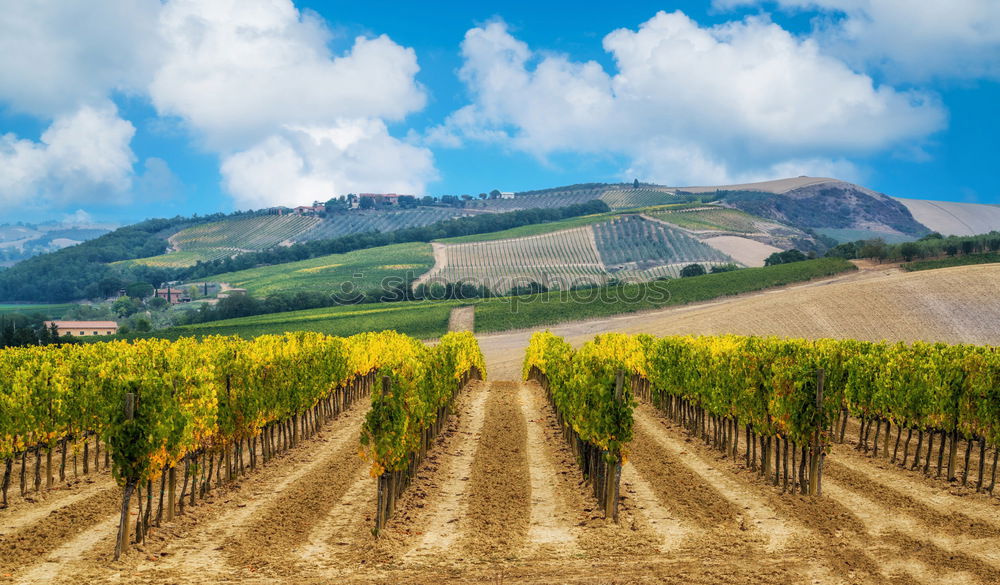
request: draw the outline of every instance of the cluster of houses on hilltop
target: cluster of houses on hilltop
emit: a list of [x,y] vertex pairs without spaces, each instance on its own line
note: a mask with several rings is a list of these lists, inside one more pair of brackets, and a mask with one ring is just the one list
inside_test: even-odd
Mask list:
[[[340,199],[344,204],[340,209],[352,210],[359,209],[381,209],[406,207],[410,204],[416,205],[417,197],[413,195],[390,193],[361,193],[359,194],[349,194]],[[290,215],[311,216],[325,214],[328,210],[327,204],[319,201],[314,201],[312,205],[297,206],[293,208],[275,207],[268,209],[272,213],[278,215]],[[506,200],[515,198],[515,192],[506,192],[492,191],[490,198],[502,199]]]
[[[359,194],[349,194],[344,199],[345,209],[356,209],[371,208],[380,209],[390,207],[400,207],[405,200],[415,201],[416,197],[412,195],[389,193],[363,193]],[[277,215],[299,215],[303,216],[324,214],[328,209],[326,203],[314,201],[312,205],[298,206],[293,208],[277,207],[271,208],[269,211]]]

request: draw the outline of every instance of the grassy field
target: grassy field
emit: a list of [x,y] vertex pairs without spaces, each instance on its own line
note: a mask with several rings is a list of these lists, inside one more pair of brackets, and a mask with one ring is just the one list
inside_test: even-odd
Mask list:
[[665,221],[686,229],[695,230],[728,231],[742,233],[751,233],[759,230],[755,227],[755,221],[762,221],[754,216],[735,209],[720,208],[716,209],[679,212],[653,212],[651,215]]
[[277,292],[333,292],[343,290],[344,283],[349,283],[356,290],[366,291],[376,288],[386,277],[415,278],[433,266],[433,256],[430,244],[418,243],[401,244],[318,257],[312,259],[221,274],[211,277],[212,281],[225,282],[235,287],[246,288],[253,296],[264,296]]
[[996,263],[1000,262],[1000,253],[984,253],[982,254],[960,255],[946,258],[931,260],[921,260],[902,264],[901,267],[907,271],[918,271],[969,265]]
[[346,336],[361,332],[391,329],[423,339],[435,338],[446,333],[451,307],[459,305],[457,301],[431,301],[370,304],[345,306],[270,314],[176,327],[158,334],[159,337],[176,338],[184,336],[237,335],[248,338],[268,334],[278,334],[288,331],[316,331],[332,335]]
[[239,250],[218,248],[203,248],[205,249],[183,250],[155,256],[130,260],[119,261],[112,264],[125,266],[137,264],[161,268],[182,268],[195,265],[200,261],[205,262],[237,254]]
[[0,315],[19,313],[28,314],[42,313],[52,318],[59,318],[76,305],[72,303],[64,304],[0,304]]

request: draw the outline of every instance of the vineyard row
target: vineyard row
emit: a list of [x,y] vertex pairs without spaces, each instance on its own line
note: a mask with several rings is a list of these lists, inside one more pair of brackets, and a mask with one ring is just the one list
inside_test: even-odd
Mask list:
[[[392,331],[339,338],[312,333],[264,336],[248,341],[233,337],[125,342],[6,349],[0,352],[0,457],[5,463],[3,487],[5,501],[14,459],[21,458],[23,476],[27,452],[35,453],[37,476],[41,454],[61,445],[64,459],[66,442],[83,437],[85,460],[90,437],[110,455],[112,473],[124,490],[116,556],[130,543],[128,521],[131,496],[139,491],[139,514],[135,534],[140,543],[151,525],[158,524],[165,507],[168,520],[182,510],[186,496],[192,505],[211,488],[213,475],[218,486],[250,468],[295,445],[369,392],[372,401],[363,426],[362,445],[376,477],[392,486],[396,494],[406,485],[404,479],[428,447],[458,389],[484,371],[482,357],[474,337],[467,333],[445,335],[434,348]],[[154,481],[160,485],[159,510],[152,519]],[[178,468],[185,469],[180,500],[175,499]]]

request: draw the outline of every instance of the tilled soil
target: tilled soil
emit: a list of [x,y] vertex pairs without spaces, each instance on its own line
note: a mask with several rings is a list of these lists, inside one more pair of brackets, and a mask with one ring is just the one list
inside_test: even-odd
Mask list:
[[330,423],[318,434],[231,486],[213,491],[209,498],[172,523],[153,530],[147,544],[133,548],[119,564],[110,562],[118,489],[109,482],[57,499],[37,502],[39,513],[21,503],[0,529],[0,582],[117,584],[122,583],[598,583],[865,584],[1000,584],[1000,501],[965,491],[955,493],[947,484],[837,445],[827,459],[823,498],[808,498],[765,483],[757,474],[692,437],[647,405],[636,409],[635,435],[623,473],[619,524],[604,520],[538,385],[513,382],[475,383],[466,388],[379,540],[372,536],[375,484],[358,452],[358,434],[365,407],[361,405]]

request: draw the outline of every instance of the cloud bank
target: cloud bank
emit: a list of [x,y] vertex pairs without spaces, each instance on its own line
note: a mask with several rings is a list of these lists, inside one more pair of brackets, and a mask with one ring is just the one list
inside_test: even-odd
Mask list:
[[813,40],[800,40],[769,20],[754,17],[713,27],[701,27],[681,12],[659,13],[636,30],[619,29],[605,36],[602,47],[612,55],[618,72],[611,74],[596,62],[575,62],[564,56],[538,53],[511,35],[503,21],[468,30],[462,45],[463,66],[459,72],[473,99],[427,135],[430,143],[455,146],[465,140],[496,142],[542,157],[559,152],[614,152],[632,161],[624,175],[674,184],[725,183],[772,177],[779,173],[850,175],[856,171],[846,159],[921,140],[946,125],[946,113],[932,96],[875,84],[869,76],[854,71],[842,61],[824,54]]
[[290,0],[198,0],[77,2],[16,3],[0,13],[0,101],[14,111],[52,122],[38,143],[8,134],[0,142],[0,161],[11,170],[0,181],[0,205],[23,204],[33,193],[52,205],[87,202],[98,191],[113,199],[127,200],[134,183],[140,192],[173,179],[162,158],[148,159],[145,174],[137,177],[130,143],[136,128],[118,116],[110,101],[117,95],[147,98],[160,117],[178,121],[199,148],[219,157],[223,184],[238,207],[302,204],[360,187],[420,192],[436,177],[431,150],[393,138],[387,125],[423,108],[428,97],[415,78],[419,70],[416,53],[384,36],[358,37],[347,51],[335,56],[328,47],[332,35],[320,16],[297,10]]

